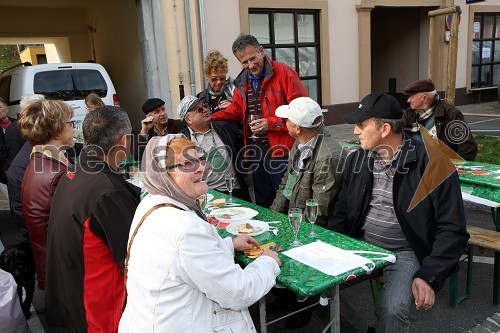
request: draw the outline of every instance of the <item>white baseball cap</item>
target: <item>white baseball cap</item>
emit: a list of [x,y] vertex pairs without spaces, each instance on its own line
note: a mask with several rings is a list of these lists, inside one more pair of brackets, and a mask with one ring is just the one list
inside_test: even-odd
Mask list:
[[[309,97],[300,97],[295,99],[288,105],[283,105],[278,107],[275,112],[275,115],[279,117],[288,119],[296,125],[307,128],[317,127],[323,120],[323,114],[321,108],[318,103]],[[318,117],[321,117],[321,121],[314,123]]]

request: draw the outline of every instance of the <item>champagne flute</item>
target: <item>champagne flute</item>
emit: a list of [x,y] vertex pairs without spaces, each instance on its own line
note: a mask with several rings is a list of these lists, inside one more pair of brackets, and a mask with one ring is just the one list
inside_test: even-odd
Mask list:
[[229,193],[229,199],[226,201],[230,203],[234,202],[234,200],[232,196],[232,192],[234,187],[234,176],[225,176],[225,181],[227,189]]
[[[249,116],[248,121],[249,125],[254,121],[260,119],[260,117],[258,115],[252,114],[250,115]],[[249,135],[249,138],[254,139],[254,140],[259,138],[258,137],[252,130],[252,133],[250,137]]]
[[207,203],[207,195],[205,194],[201,194],[197,199],[198,204],[203,213],[205,214],[205,211]]
[[288,216],[290,224],[294,233],[294,241],[289,245],[293,247],[301,246],[302,244],[298,239],[298,234],[300,227],[300,226],[302,219],[302,209],[298,208],[290,208],[288,211]]
[[316,221],[318,213],[318,204],[317,200],[313,199],[307,199],[306,202],[306,215],[308,220],[311,224],[311,230],[308,236],[313,238],[317,236],[317,233],[314,232],[314,225]]

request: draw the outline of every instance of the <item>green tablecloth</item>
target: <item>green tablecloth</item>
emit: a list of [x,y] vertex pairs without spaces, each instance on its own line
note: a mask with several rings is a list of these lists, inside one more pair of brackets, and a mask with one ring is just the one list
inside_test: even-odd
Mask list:
[[[320,294],[334,286],[338,285],[357,276],[366,275],[366,272],[362,268],[358,268],[337,276],[330,276],[286,256],[280,253],[279,256],[282,263],[281,269],[281,273],[277,278],[277,282],[296,293],[298,297],[306,297]],[[261,245],[269,242],[274,242],[280,246],[284,252],[290,248],[289,244],[292,242],[294,236],[286,215],[238,199],[234,200],[245,207],[252,208],[260,213],[253,219],[265,221],[283,221],[279,224],[270,224],[279,228],[279,232],[277,236],[270,232],[265,233],[255,237]],[[394,254],[384,249],[359,241],[321,227],[315,225],[315,231],[319,235],[317,239],[340,248],[347,250],[356,250],[380,252],[390,254]],[[311,224],[303,222],[301,226],[298,237],[303,244],[307,244],[317,240],[306,235],[310,232]],[[235,257],[237,262],[245,266],[253,261],[240,252],[238,252]],[[377,269],[383,267],[389,263],[387,261],[373,259]],[[213,190],[208,192],[213,194],[215,198],[227,198],[228,196]],[[219,232],[222,237],[233,236],[221,228]],[[369,254],[364,256],[371,258]]]
[[462,191],[469,194],[485,199],[500,203],[500,166],[491,164],[467,161],[457,167],[461,184]]

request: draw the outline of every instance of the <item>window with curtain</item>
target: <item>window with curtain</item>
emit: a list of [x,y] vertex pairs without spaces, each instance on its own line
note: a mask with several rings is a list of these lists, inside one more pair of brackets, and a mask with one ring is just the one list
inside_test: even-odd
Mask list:
[[249,14],[250,34],[255,36],[263,47],[266,53],[273,59],[287,64],[294,68],[308,92],[309,96],[321,105],[321,78],[320,63],[319,10],[287,9],[250,9]]

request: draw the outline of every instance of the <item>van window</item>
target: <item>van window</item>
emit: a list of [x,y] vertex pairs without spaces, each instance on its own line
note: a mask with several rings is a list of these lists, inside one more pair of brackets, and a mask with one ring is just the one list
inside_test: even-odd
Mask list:
[[95,92],[101,97],[106,97],[108,88],[102,75],[98,70],[76,69],[74,70],[65,70],[47,71],[36,73],[34,77],[34,93],[39,94],[43,94],[46,98],[51,99],[74,100],[83,99],[91,92]]
[[0,80],[0,96],[8,105],[10,101],[10,91],[11,75],[5,77]]

